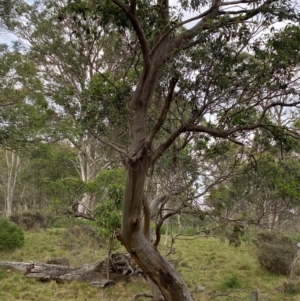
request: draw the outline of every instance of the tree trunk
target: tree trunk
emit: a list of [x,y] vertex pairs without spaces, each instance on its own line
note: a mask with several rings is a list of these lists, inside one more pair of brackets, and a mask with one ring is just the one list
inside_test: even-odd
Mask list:
[[192,299],[187,287],[183,280],[179,274],[167,260],[161,256],[157,249],[146,239],[143,233],[142,220],[142,209],[143,191],[148,163],[148,158],[147,153],[142,156],[140,160],[134,163],[131,163],[128,167],[127,179],[125,191],[125,196],[124,200],[122,232],[121,240],[128,251],[143,271],[160,290],[166,301],[191,301]]
[[191,296],[185,283],[179,274],[173,267],[158,251],[145,236],[143,232],[145,228],[149,228],[150,224],[143,225],[143,208],[144,190],[146,179],[147,171],[152,162],[151,140],[146,140],[149,138],[147,134],[147,113],[148,105],[151,99],[158,81],[162,68],[171,50],[171,44],[166,38],[159,46],[151,58],[151,64],[145,67],[140,76],[136,89],[131,98],[128,105],[129,113],[129,134],[130,138],[129,157],[127,161],[127,176],[124,195],[122,215],[122,230],[119,238],[122,242],[127,250],[145,274],[158,288],[166,301],[192,301]]
[[9,217],[12,213],[12,207],[14,195],[16,184],[18,174],[21,160],[19,156],[14,152],[13,152],[6,150],[6,154],[7,172],[7,186],[5,202],[5,213],[6,217]]
[[[83,182],[94,181],[96,172],[95,169],[95,138],[89,134],[85,134],[82,138],[80,149],[78,154],[78,158],[80,170],[80,177]],[[85,216],[90,216],[91,211],[93,210],[95,198],[93,194],[89,193],[85,193],[81,199],[78,203],[77,212],[82,216],[87,215]]]
[[273,201],[269,206],[269,217],[268,215],[269,228],[270,230],[274,230],[278,223],[279,214],[278,209],[278,203],[277,201]]

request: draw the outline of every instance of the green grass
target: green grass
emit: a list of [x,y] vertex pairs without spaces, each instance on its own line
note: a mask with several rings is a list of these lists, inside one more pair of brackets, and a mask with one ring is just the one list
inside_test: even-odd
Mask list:
[[[250,294],[252,290],[259,290],[259,300],[270,301],[284,300],[289,301],[300,301],[300,294],[290,293],[287,289],[285,294],[280,289],[283,285],[287,286],[285,277],[273,276],[260,266],[255,255],[255,248],[249,243],[244,243],[238,248],[230,247],[227,242],[223,242],[218,239],[201,237],[197,239],[191,239],[177,240],[174,245],[175,253],[167,257],[182,275],[191,291],[195,301],[207,301],[218,293],[223,295],[213,300],[250,300]],[[70,301],[91,301],[95,300],[108,301],[118,301],[129,300],[134,294],[145,291],[149,291],[146,281],[142,279],[135,279],[131,282],[119,282],[114,288],[102,289],[91,287],[87,283],[75,282],[60,284],[53,282],[42,283],[35,280],[26,278],[22,273],[9,270],[0,269],[0,300],[45,301],[59,300]],[[38,261],[45,262],[46,257],[64,256],[68,258],[72,267],[76,267],[85,263],[94,262],[105,257],[106,252],[104,247],[91,241],[83,232],[72,236],[72,232],[62,229],[50,229],[45,231],[25,232],[25,245],[20,249],[10,252],[0,252],[1,261]],[[163,255],[169,252],[168,246],[161,245],[160,250]],[[205,287],[204,291],[197,292],[196,288],[201,285]],[[139,298],[140,301],[149,299]]]

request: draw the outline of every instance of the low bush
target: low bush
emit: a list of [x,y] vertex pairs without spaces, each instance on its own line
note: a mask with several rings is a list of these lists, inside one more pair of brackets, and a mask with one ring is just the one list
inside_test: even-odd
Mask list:
[[219,287],[222,290],[233,289],[240,288],[242,286],[241,282],[239,278],[236,274],[231,274],[227,276],[226,276],[222,282]]
[[7,219],[3,219],[1,220],[0,221],[0,251],[13,250],[17,248],[22,247],[24,244],[24,234],[22,229],[8,220]]
[[295,255],[297,250],[295,245],[290,238],[278,233],[270,231],[259,232],[257,237],[256,244],[258,248],[257,256],[258,256],[259,263],[272,273],[276,275],[288,275],[290,266],[293,261]]
[[241,245],[242,237],[244,237],[245,233],[245,230],[243,225],[240,225],[236,224],[232,229],[228,229],[226,233],[226,236],[229,241],[229,244],[235,247],[239,247]]
[[49,213],[43,213],[39,211],[24,211],[26,212],[15,213],[10,216],[10,220],[25,230],[41,229],[39,228],[45,229],[50,228],[52,224],[54,219],[52,215]]

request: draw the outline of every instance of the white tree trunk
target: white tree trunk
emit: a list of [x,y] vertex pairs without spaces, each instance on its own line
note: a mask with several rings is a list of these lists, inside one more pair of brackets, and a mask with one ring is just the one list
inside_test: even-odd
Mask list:
[[[79,151],[78,156],[81,180],[84,182],[93,181],[95,178],[96,171],[95,168],[95,144],[96,142],[94,137],[86,133],[82,139],[81,144],[81,148]],[[87,215],[93,210],[94,204],[94,195],[89,193],[85,193],[79,202],[77,207],[78,213],[82,214]]]
[[12,214],[12,210],[14,194],[16,185],[17,177],[19,172],[20,164],[21,160],[18,154],[12,151],[10,151],[6,150],[5,153],[6,157],[7,171],[7,184],[5,202],[5,213],[6,217],[8,217]]

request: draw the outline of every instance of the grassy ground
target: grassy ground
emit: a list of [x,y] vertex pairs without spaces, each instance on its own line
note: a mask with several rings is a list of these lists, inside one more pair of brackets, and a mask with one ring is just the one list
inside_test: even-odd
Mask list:
[[[253,290],[259,290],[259,300],[270,301],[296,301],[300,300],[300,295],[282,294],[278,288],[283,285],[285,278],[271,275],[261,267],[256,260],[254,247],[248,243],[244,243],[238,248],[230,247],[227,242],[223,242],[216,238],[203,238],[175,240],[175,253],[167,257],[181,273],[192,293],[195,301],[220,300],[224,301],[231,300],[251,300],[250,295]],[[60,284],[53,282],[42,283],[34,280],[25,278],[22,273],[0,269],[0,300],[10,301],[14,300],[31,301],[55,301],[59,300],[70,301],[86,301],[90,300],[113,301],[129,300],[135,294],[139,292],[148,291],[147,283],[142,279],[135,279],[130,282],[122,282],[113,287],[105,289],[94,288],[85,283],[75,282]],[[25,243],[24,247],[13,252],[0,253],[0,260],[21,261],[27,262],[32,261],[38,261],[45,262],[47,257],[53,257],[64,256],[68,258],[72,267],[80,266],[84,263],[94,262],[105,257],[105,249],[101,246],[101,242],[96,243],[78,229],[71,231],[60,229],[51,229],[46,231],[26,232]],[[161,254],[167,254],[169,250],[167,246],[161,245]],[[204,291],[197,291],[198,286],[204,287]],[[139,298],[140,301],[149,299]]]

